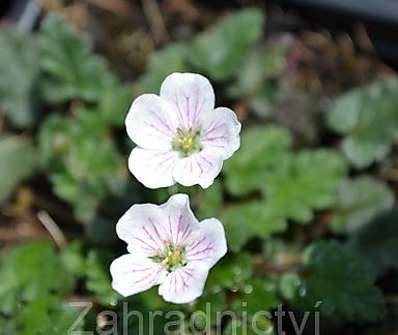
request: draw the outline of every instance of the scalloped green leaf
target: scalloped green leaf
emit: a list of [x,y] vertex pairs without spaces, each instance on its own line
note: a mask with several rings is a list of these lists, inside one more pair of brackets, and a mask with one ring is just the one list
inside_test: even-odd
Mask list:
[[398,114],[396,108],[398,101],[398,79],[394,77],[390,79],[377,81],[367,86],[355,89],[337,98],[332,109],[330,111],[327,119],[329,127],[339,133],[345,136],[342,145],[343,150],[349,161],[357,168],[363,168],[368,166],[374,162],[380,162],[390,151],[392,142],[398,137]]
[[391,208],[394,203],[394,195],[387,185],[369,176],[362,176],[352,180],[345,180],[339,187],[336,202],[333,207],[333,214],[331,222],[331,229],[336,232],[352,232],[365,225],[380,212]]
[[284,217],[303,223],[308,223],[313,217],[313,211],[330,207],[335,201],[337,189],[346,172],[346,167],[344,161],[338,153],[331,150],[321,149],[316,150],[304,150],[286,159],[283,164],[279,164],[279,169],[272,175],[268,176],[263,185],[263,192],[267,200],[267,204],[275,212]]
[[[201,34],[194,40],[189,53],[189,59],[196,69],[209,75],[212,79],[219,80],[225,80],[231,78],[239,69],[252,46],[257,42],[261,35],[264,18],[261,10],[254,8],[247,8],[225,18],[215,25],[212,29]],[[243,35],[242,31],[246,32]]]
[[33,125],[37,115],[37,100],[35,96],[37,80],[39,72],[39,60],[35,37],[20,32],[12,28],[0,29],[0,71],[1,75],[0,80],[0,110],[4,111],[14,126],[21,127],[29,127]]
[[289,132],[282,128],[269,126],[267,127],[254,127],[243,132],[241,138],[241,148],[229,160],[225,162],[224,173],[226,176],[226,187],[229,192],[234,195],[241,196],[247,195],[251,192],[260,190],[266,182],[266,178],[273,175],[288,158],[291,139]]
[[330,317],[342,320],[361,323],[366,322],[374,322],[383,318],[385,313],[384,299],[381,290],[374,285],[375,279],[375,273],[371,271],[361,258],[360,258],[348,248],[335,241],[321,241],[310,246],[306,251],[306,258],[304,267],[302,270],[302,283],[299,288],[296,297],[296,303],[303,307],[311,310],[318,306],[321,312]]
[[186,62],[187,62],[187,55],[188,49],[186,45],[182,43],[172,43],[161,49],[155,51],[150,55],[145,74],[138,81],[136,89],[138,93],[151,93],[158,94],[160,89],[161,84],[168,75],[174,72],[185,72],[188,70]]
[[0,138],[0,202],[6,200],[12,193],[19,183],[33,174],[37,166],[37,153],[31,142],[27,139],[17,136],[4,136]]
[[116,79],[108,70],[104,59],[99,56],[92,53],[92,48],[86,34],[76,31],[73,26],[60,16],[51,14],[46,16],[42,23],[38,34],[38,38],[40,51],[40,67],[45,76],[41,81],[41,87],[44,96],[49,102],[58,103],[64,102],[73,99],[79,99],[89,102],[95,102],[100,99],[105,89],[114,85]]
[[234,289],[238,287],[248,279],[252,274],[252,261],[250,255],[242,252],[242,253],[235,255],[229,255],[225,257],[209,272],[209,276],[206,283],[206,291],[214,293],[220,292],[222,288]]
[[19,312],[22,304],[28,304],[39,299],[63,297],[70,292],[73,286],[73,278],[70,273],[65,270],[60,260],[56,254],[51,244],[47,242],[31,242],[20,246],[16,246],[7,253],[2,256],[0,267],[0,273],[2,280],[2,284],[0,290],[0,311],[6,315]]
[[249,239],[256,237],[267,238],[273,234],[282,232],[286,230],[287,226],[286,220],[267,203],[258,201],[253,201],[225,208],[220,213],[220,219],[224,224],[230,249],[234,251],[239,251]]
[[[97,110],[93,109],[78,109],[72,118],[68,118],[57,115],[49,116],[40,130],[39,141],[43,163],[48,170],[50,178],[53,183],[55,192],[58,196],[72,204],[78,217],[83,220],[89,220],[94,217],[98,204],[110,194],[117,195],[123,193],[126,184],[127,172],[124,162],[108,133],[103,123],[99,121]],[[97,150],[100,144],[102,150]]]
[[359,254],[373,268],[379,273],[383,273],[390,268],[398,269],[398,265],[397,261],[398,257],[398,209],[393,209],[377,216],[368,224],[362,227],[352,235],[348,245]]
[[97,301],[104,305],[115,305],[119,297],[117,293],[112,289],[111,284],[111,278],[109,272],[109,266],[112,259],[112,254],[105,250],[90,250],[87,256],[86,265],[86,272],[87,282],[86,280],[87,289],[93,293]]

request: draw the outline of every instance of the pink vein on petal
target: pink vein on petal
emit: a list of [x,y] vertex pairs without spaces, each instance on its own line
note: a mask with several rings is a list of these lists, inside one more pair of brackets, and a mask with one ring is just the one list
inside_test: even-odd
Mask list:
[[142,226],[142,228],[147,236],[148,236],[150,240],[154,242],[155,244],[156,245],[161,248],[162,246],[162,244],[155,240],[151,234],[150,234],[145,226]]
[[225,126],[225,123],[221,121],[222,122],[216,123],[218,122],[213,122],[207,130],[202,134],[202,138],[207,136],[209,135],[218,129],[223,126]]
[[163,241],[158,230],[156,226],[151,218],[149,218],[149,220],[151,224],[153,231],[154,231],[157,238],[160,244],[162,244]]
[[[160,128],[156,125],[147,121],[144,121],[145,124],[151,128],[155,130],[164,136],[169,137],[170,137],[170,134],[169,134],[162,129]],[[159,135],[154,135],[154,134],[151,136],[161,138]]]

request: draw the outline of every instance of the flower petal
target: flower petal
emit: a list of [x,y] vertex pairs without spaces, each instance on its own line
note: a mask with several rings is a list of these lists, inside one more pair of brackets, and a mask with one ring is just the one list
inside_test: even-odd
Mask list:
[[165,228],[169,233],[169,241],[177,245],[183,243],[191,237],[192,231],[196,229],[199,223],[198,222],[191,210],[189,202],[189,197],[185,194],[177,194],[170,197],[168,201],[164,204],[160,206],[168,218],[168,222]]
[[240,139],[239,134],[241,129],[241,125],[237,119],[236,114],[228,108],[220,107],[211,112],[203,113],[201,116],[200,124],[202,129],[200,142],[204,149],[208,149],[210,148],[216,151],[224,160],[229,158],[240,146]]
[[210,218],[199,223],[199,228],[192,236],[190,241],[187,245],[186,252],[186,259],[189,265],[198,262],[204,263],[210,268],[221,258],[227,253],[227,246],[224,228],[221,222],[214,218]]
[[132,141],[142,148],[149,149],[167,150],[171,148],[171,142],[175,135],[178,124],[177,116],[173,106],[163,99],[156,95],[152,94],[143,94],[134,100],[127,115],[125,123],[127,132]]
[[168,101],[175,106],[180,126],[182,126],[188,129],[196,125],[202,113],[206,113],[214,109],[215,101],[215,97],[213,89],[208,79],[201,75],[192,73],[173,73],[166,78],[161,85],[160,96]]
[[209,150],[203,150],[188,157],[182,158],[177,161],[173,171],[173,179],[180,184],[186,186],[190,186],[198,184],[205,188],[209,187],[220,172],[222,168],[223,161],[218,152],[211,149]]
[[130,254],[126,254],[113,261],[110,267],[110,271],[112,276],[112,288],[125,297],[144,291],[160,283],[164,280],[166,274],[166,270],[158,264],[147,258]]
[[130,155],[128,163],[129,169],[134,176],[143,184],[148,188],[155,188],[166,187],[176,184],[172,173],[176,163],[179,158],[178,153],[171,151],[161,151],[149,150],[138,148],[134,148]]
[[208,273],[208,268],[202,264],[196,264],[195,267],[189,266],[189,265],[182,268],[179,268],[167,275],[163,282],[159,287],[159,294],[167,301],[173,303],[187,303],[191,302],[202,295],[205,283]]
[[162,222],[167,222],[167,217],[160,208],[161,207],[151,204],[135,204],[121,217],[116,226],[117,235],[128,244],[128,251],[136,255],[142,255],[150,257],[155,255],[164,248],[164,241],[168,240],[168,232],[163,229]]

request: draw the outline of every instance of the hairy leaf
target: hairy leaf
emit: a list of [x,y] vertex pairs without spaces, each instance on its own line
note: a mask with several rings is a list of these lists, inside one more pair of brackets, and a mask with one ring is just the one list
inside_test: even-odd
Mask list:
[[0,202],[6,200],[14,190],[17,185],[22,181],[32,175],[35,170],[37,163],[37,156],[36,151],[31,142],[28,140],[18,136],[4,136],[0,138]]
[[291,140],[290,136],[287,130],[281,128],[271,127],[255,127],[243,132],[241,139],[241,148],[225,163],[224,172],[226,175],[226,186],[228,191],[235,195],[242,196],[261,189],[266,182],[266,179],[276,173],[276,172],[288,157]]
[[187,70],[186,59],[187,61],[187,45],[180,43],[169,44],[169,45],[162,49],[154,52],[150,56],[145,74],[140,78],[136,88],[139,93],[151,93],[158,94],[162,81],[170,74],[174,72],[183,72]]
[[75,98],[90,102],[96,102],[101,96],[105,89],[114,85],[115,79],[111,73],[107,69],[104,59],[92,53],[91,47],[88,41],[87,36],[77,31],[66,21],[62,17],[54,15],[48,15],[43,21],[39,32],[40,60],[40,65],[42,70],[46,75],[45,80],[42,80],[42,88],[44,95],[48,101],[56,103],[68,101]]
[[239,251],[250,238],[256,237],[267,238],[274,233],[283,232],[287,227],[286,220],[267,203],[258,201],[253,201],[226,208],[220,212],[220,218],[225,226],[225,228],[230,249],[234,251]]
[[222,20],[210,30],[199,35],[194,41],[189,55],[191,63],[199,70],[209,75],[212,79],[219,80],[225,80],[230,78],[238,71],[250,49],[257,41],[261,35],[264,18],[260,10],[252,8],[248,8],[241,11]]
[[375,274],[364,264],[363,260],[350,251],[350,249],[334,241],[321,241],[307,248],[305,265],[302,272],[302,284],[298,291],[297,301],[305,308],[312,309],[320,304],[319,309],[324,314],[337,319],[355,322],[373,322],[381,319],[384,315],[384,301],[382,293],[374,284],[375,278]]
[[346,171],[344,162],[340,156],[334,151],[318,149],[320,150],[305,150],[289,157],[284,163],[279,165],[279,169],[273,175],[268,177],[263,185],[263,191],[266,197],[268,206],[284,217],[304,223],[309,222],[313,216],[313,210],[319,210],[331,206],[334,202],[338,186]]
[[10,28],[0,30],[0,71],[1,75],[0,80],[0,111],[4,111],[14,126],[21,127],[28,127],[32,126],[35,120],[37,111],[36,106],[35,92],[36,82],[39,71],[39,64],[38,53],[36,45],[36,39],[33,37]]
[[42,126],[39,139],[41,152],[45,165],[48,169],[56,194],[74,205],[77,215],[84,220],[89,220],[94,217],[98,203],[110,194],[121,194],[124,189],[127,172],[123,160],[120,156],[113,142],[107,133],[104,123],[98,117],[97,110],[80,109],[75,113],[73,118],[67,118],[56,115],[49,117]]
[[339,187],[336,203],[333,208],[334,209],[331,224],[332,231],[340,232],[351,232],[366,224],[379,212],[391,208],[394,202],[394,195],[385,184],[367,176],[362,176],[352,180],[345,180]]
[[353,234],[349,242],[350,247],[358,253],[379,273],[383,273],[390,268],[398,268],[398,262],[397,264],[398,254],[398,212],[397,208],[381,214],[372,220],[372,222],[358,230],[355,234]]
[[398,137],[398,115],[396,108],[398,101],[398,78],[394,78],[375,82],[363,88],[357,88],[337,98],[333,108],[328,115],[328,124],[334,130],[346,136],[343,141],[342,145],[344,153],[353,165],[359,168],[367,167],[374,162],[378,162],[385,158],[389,151],[393,140]]

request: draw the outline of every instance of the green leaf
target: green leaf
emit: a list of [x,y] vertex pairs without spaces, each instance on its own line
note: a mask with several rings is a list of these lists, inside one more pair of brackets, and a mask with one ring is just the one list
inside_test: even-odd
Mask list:
[[29,127],[33,125],[36,117],[36,107],[35,90],[38,73],[38,52],[36,46],[36,39],[32,36],[23,33],[13,29],[13,28],[0,30],[0,71],[1,75],[0,82],[0,109],[4,111],[14,126],[21,127]]
[[[272,320],[272,315],[270,312],[267,316],[263,315],[258,315],[254,320],[250,320],[232,319],[225,327],[222,333],[224,335],[234,335],[238,334],[253,335],[259,334],[268,335],[272,335],[276,334]],[[253,327],[253,323],[254,324],[256,328]],[[262,311],[267,313],[267,311]]]
[[330,206],[334,203],[337,189],[346,172],[346,168],[343,160],[335,151],[319,149],[317,150],[305,150],[291,156],[279,165],[279,170],[265,180],[263,187],[263,191],[267,200],[267,204],[273,211],[283,217],[295,220],[302,223],[307,223],[313,218],[313,210],[318,210],[326,208]]
[[248,8],[241,11],[222,20],[210,30],[199,35],[194,41],[189,53],[190,62],[199,70],[209,75],[212,79],[219,80],[225,80],[231,78],[234,74],[238,72],[250,49],[260,38],[264,19],[261,10],[254,8]]
[[288,157],[291,139],[288,131],[282,128],[274,127],[255,127],[243,132],[241,139],[241,146],[239,151],[237,152],[225,163],[224,172],[226,176],[226,186],[228,191],[234,195],[243,196],[251,192],[260,190],[263,186],[267,177],[274,174]]
[[99,104],[98,109],[101,117],[104,123],[110,126],[121,127],[123,126],[130,105],[132,101],[133,93],[133,89],[131,84],[116,84],[106,89],[102,94],[99,100]]
[[279,285],[279,290],[283,298],[289,301],[293,301],[295,299],[296,295],[299,290],[302,283],[301,284],[301,279],[297,273],[293,272],[288,272],[283,274],[280,278]]
[[222,207],[223,201],[222,185],[219,181],[215,181],[210,187],[205,190],[201,189],[201,191],[197,192],[198,198],[197,197],[198,205],[198,216],[201,218],[206,218],[214,216]]
[[264,118],[269,116],[273,113],[279,99],[280,95],[280,88],[277,83],[270,81],[266,81],[262,86],[253,96],[249,98],[249,106],[257,116]]
[[344,320],[354,322],[373,322],[379,320],[383,317],[385,312],[384,301],[382,293],[374,284],[375,280],[375,274],[366,265],[363,260],[350,251],[350,249],[334,241],[323,241],[310,246],[306,251],[306,256],[305,265],[302,271],[302,284],[298,291],[297,302],[305,308],[312,309],[316,307],[320,304],[319,310],[326,315],[340,320]]
[[[49,172],[50,178],[54,185],[55,193],[62,198],[74,205],[76,213],[80,219],[87,221],[94,217],[98,204],[109,195],[118,195],[123,193],[127,176],[125,164],[108,133],[104,123],[98,117],[98,111],[94,109],[78,109],[72,118],[65,118],[58,115],[50,116],[42,126],[39,136],[39,142],[43,161]],[[101,150],[97,150],[100,145]]]
[[210,270],[209,276],[206,283],[206,289],[213,293],[217,293],[221,291],[222,288],[229,288],[234,290],[238,287],[247,279],[251,276],[252,272],[252,264],[250,255],[245,253],[241,253],[237,255],[230,255],[223,258],[215,267]]
[[220,220],[224,223],[229,247],[233,251],[239,251],[246,243],[250,239],[254,237],[268,238],[272,234],[285,231],[287,227],[286,220],[282,217],[271,207],[266,203],[258,201],[253,201],[226,208],[220,212]]
[[247,98],[251,107],[256,114],[262,117],[269,116],[272,112],[278,98],[280,90],[277,83],[272,79],[277,79],[285,65],[285,61],[286,47],[280,43],[269,47],[264,47],[253,50],[246,58],[240,70],[234,83],[228,90],[229,95],[235,98],[240,98],[243,96]]
[[[20,327],[20,335],[36,335],[47,334],[62,335],[67,334],[78,318],[80,314],[79,310],[57,300],[46,298],[42,298],[34,301],[21,311],[21,312],[17,317],[17,321]],[[73,328],[76,331],[82,330],[83,322],[81,322]]]
[[160,50],[153,52],[150,57],[145,74],[140,78],[136,88],[137,94],[144,93],[153,93],[157,94],[159,92],[161,84],[168,75],[174,72],[187,72],[187,67],[186,63],[187,57],[187,46],[182,43],[172,43]]
[[42,81],[42,89],[45,97],[49,102],[58,103],[64,102],[75,98],[90,102],[97,102],[106,88],[114,86],[115,79],[107,68],[104,59],[92,53],[92,49],[88,41],[87,36],[75,30],[64,18],[54,15],[47,15],[43,21],[40,30],[38,34],[40,50],[40,65],[42,70],[46,76]]
[[349,242],[350,247],[363,257],[378,273],[382,273],[391,268],[398,268],[397,260],[398,258],[398,212],[397,208],[379,215],[373,219],[371,223],[363,227],[353,234]]
[[2,285],[0,289],[0,310],[6,314],[12,313],[19,309],[22,302],[29,302],[47,297],[63,296],[70,292],[73,285],[73,277],[64,269],[51,244],[44,242],[31,242],[14,248],[4,255],[3,254],[0,271],[2,280]]
[[85,259],[83,254],[82,245],[76,241],[71,243],[64,247],[60,255],[60,259],[64,267],[68,272],[81,277],[85,274]]
[[87,289],[93,293],[98,302],[104,305],[114,305],[117,303],[118,297],[117,293],[112,289],[111,284],[111,279],[109,273],[109,267],[112,256],[111,254],[105,251],[95,250],[91,250],[87,256],[86,265],[86,270],[87,282],[86,280]]
[[225,293],[221,291],[216,294],[207,293],[200,297],[196,302],[194,306],[194,313],[195,317],[191,317],[194,321],[195,328],[199,330],[206,330],[206,326],[210,326],[217,325],[218,321],[217,318],[226,308],[226,297]]
[[231,305],[232,310],[236,311],[238,313],[245,312],[249,315],[253,315],[257,313],[255,312],[269,310],[275,308],[280,302],[276,294],[276,287],[274,283],[270,280],[265,278],[261,278],[255,277],[246,282],[240,289],[238,292],[238,296]]
[[337,98],[333,107],[328,115],[328,124],[334,130],[345,136],[342,146],[345,154],[352,164],[358,168],[363,168],[368,166],[372,163],[381,161],[388,153],[391,147],[392,141],[398,137],[398,114],[396,111],[396,106],[398,102],[398,79],[394,77],[393,79],[377,81],[363,88],[357,88]]
[[389,209],[393,206],[394,200],[394,195],[385,184],[377,180],[367,176],[362,176],[353,180],[345,180],[340,186],[338,192],[336,204],[335,203],[331,225],[332,230],[336,232],[351,232],[366,224],[377,214],[381,211]]
[[19,183],[33,174],[35,170],[37,161],[36,151],[30,141],[18,136],[4,136],[0,138],[0,202],[6,200],[11,194]]

